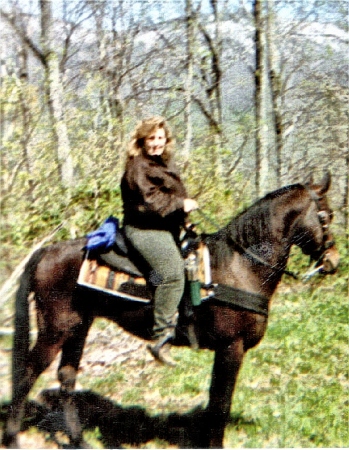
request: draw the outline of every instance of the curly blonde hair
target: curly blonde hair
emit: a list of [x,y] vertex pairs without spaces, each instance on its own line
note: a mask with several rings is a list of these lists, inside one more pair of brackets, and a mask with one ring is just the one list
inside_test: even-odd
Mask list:
[[139,155],[144,151],[144,144],[145,138],[158,129],[164,129],[166,138],[166,145],[162,157],[164,160],[168,160],[171,157],[174,145],[174,139],[171,131],[169,126],[164,118],[155,116],[143,120],[137,125],[132,135],[131,140],[128,147],[127,158],[128,159],[131,157]]

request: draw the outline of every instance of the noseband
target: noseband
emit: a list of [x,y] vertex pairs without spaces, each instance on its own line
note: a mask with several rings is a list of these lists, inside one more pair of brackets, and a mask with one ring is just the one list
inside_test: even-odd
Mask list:
[[335,241],[331,237],[329,230],[330,218],[330,213],[326,210],[322,209],[320,202],[322,198],[316,194],[313,190],[311,190],[305,186],[311,198],[315,202],[317,209],[317,216],[322,229],[323,237],[321,248],[321,252],[320,257],[318,257],[312,267],[302,278],[305,281],[309,280],[315,274],[322,271],[324,266],[322,263],[327,251],[335,245]]
[[[329,228],[330,220],[330,213],[322,208],[320,202],[322,197],[318,196],[315,192],[307,188],[306,188],[312,200],[314,201],[317,208],[317,214],[322,230],[323,236],[322,249],[325,251],[334,246],[336,241],[330,238]],[[323,253],[319,259],[320,261],[323,256]]]

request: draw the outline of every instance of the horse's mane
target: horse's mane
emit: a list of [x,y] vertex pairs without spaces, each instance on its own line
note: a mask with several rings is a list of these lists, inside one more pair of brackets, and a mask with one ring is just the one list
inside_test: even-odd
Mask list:
[[224,247],[228,249],[227,247],[232,245],[247,249],[269,240],[271,235],[271,209],[276,200],[283,196],[292,194],[297,191],[303,191],[305,187],[300,184],[293,184],[295,185],[286,186],[267,194],[266,196],[258,200],[235,217],[223,228],[215,233],[206,236],[205,241],[209,244],[215,242],[220,248],[217,250],[221,258],[224,251]]

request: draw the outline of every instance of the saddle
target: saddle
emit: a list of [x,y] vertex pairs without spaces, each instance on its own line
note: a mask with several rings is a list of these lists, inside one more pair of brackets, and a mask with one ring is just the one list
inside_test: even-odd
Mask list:
[[[98,230],[92,234],[93,239],[97,235],[98,246],[92,238],[92,245],[86,245],[85,259],[82,264],[77,282],[79,286],[102,292],[119,299],[141,303],[152,303],[154,287],[147,281],[146,273],[138,267],[137,262],[132,256],[132,252],[122,231],[112,227],[119,225],[117,219],[109,218],[106,228],[102,225],[102,233]],[[182,304],[184,308],[184,315],[190,324],[193,313],[193,306],[198,306],[204,301],[222,302],[236,308],[242,309],[268,317],[269,298],[261,294],[251,292],[222,284],[213,284],[211,280],[210,255],[208,248],[203,238],[196,233],[193,225],[185,227],[184,234],[180,239],[180,247],[185,263],[186,289]],[[195,338],[189,337],[191,345],[195,347]],[[110,228],[114,229],[113,233],[109,234]]]
[[[141,269],[133,257],[132,251],[122,230],[117,228],[113,232],[113,243],[110,247],[110,235],[106,238],[103,234],[103,244],[85,246],[85,257],[81,267],[77,283],[80,286],[102,292],[121,299],[144,303],[151,303],[153,296],[153,287],[147,280],[146,271]],[[193,305],[198,306],[202,300],[211,294],[210,287],[211,283],[209,251],[199,235],[194,231],[194,225],[186,226],[180,241],[181,252],[185,262],[185,271],[187,283]],[[93,240],[98,237],[109,227],[112,221],[109,217],[99,230],[90,234]],[[105,246],[104,241],[108,241],[109,245]],[[116,228],[119,222],[115,222]]]

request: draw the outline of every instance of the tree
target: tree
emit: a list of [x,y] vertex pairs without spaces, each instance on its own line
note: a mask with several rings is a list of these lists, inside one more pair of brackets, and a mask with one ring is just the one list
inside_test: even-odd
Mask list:
[[[300,0],[296,2],[281,0],[268,1],[194,0],[141,2],[137,0],[58,0],[50,4],[20,0],[3,0],[1,22],[6,33],[1,92],[2,122],[2,173],[3,213],[6,245],[17,247],[17,240],[26,243],[47,231],[67,217],[83,233],[100,222],[107,213],[121,210],[118,186],[129,131],[140,118],[154,114],[165,115],[174,129],[178,145],[187,160],[184,173],[190,187],[214,215],[221,217],[228,201],[242,207],[251,201],[252,189],[259,196],[277,186],[301,181],[312,171],[318,176],[327,168],[337,175],[332,189],[337,220],[348,222],[346,205],[348,201],[347,100],[347,12],[344,1]],[[73,183],[70,202],[61,179],[73,169]],[[64,148],[75,150],[65,157]],[[59,125],[67,127],[62,133]]]
[[279,64],[280,60],[277,53],[275,26],[275,17],[273,8],[274,2],[267,0],[266,27],[266,41],[267,63],[267,77],[271,95],[271,123],[273,132],[273,136],[275,144],[275,165],[276,187],[281,187],[282,183],[281,179],[282,173],[283,137],[283,126],[281,104],[281,74]]
[[52,5],[50,0],[40,0],[41,22],[41,48],[36,45],[32,38],[27,32],[22,20],[23,14],[19,10],[14,7],[11,13],[1,11],[3,16],[13,28],[22,42],[24,47],[29,48],[44,67],[46,78],[47,101],[51,115],[52,125],[52,130],[55,136],[56,148],[56,155],[61,181],[65,187],[71,188],[73,184],[73,164],[67,127],[64,116],[63,91],[58,56],[54,49],[54,26],[52,14]]
[[255,33],[254,39],[255,45],[255,128],[255,150],[256,166],[255,183],[256,195],[259,197],[268,190],[268,176],[269,164],[265,138],[265,132],[264,128],[265,120],[265,105],[264,101],[265,93],[265,49],[263,37],[263,26],[262,0],[254,0],[253,6],[253,10]]
[[194,36],[195,32],[194,28],[195,24],[195,14],[193,10],[192,1],[190,0],[186,0],[185,9],[186,38],[186,71],[185,94],[185,108],[184,119],[186,126],[186,131],[184,147],[184,157],[186,161],[188,161],[192,143],[192,100],[193,90],[194,54]]
[[220,26],[220,18],[218,0],[210,0],[210,4],[212,12],[213,21],[204,25],[203,20],[198,21],[198,29],[202,37],[202,42],[204,45],[198,64],[199,71],[198,77],[206,98],[204,102],[196,95],[195,100],[208,122],[211,135],[218,137],[218,145],[221,146],[222,142],[222,112],[221,89],[222,70],[221,65],[221,49]]
[[74,170],[67,125],[65,120],[63,87],[61,78],[60,67],[58,56],[55,50],[54,37],[54,24],[52,14],[52,4],[51,0],[40,0],[41,20],[41,42],[42,46],[41,59],[44,64],[46,75],[46,82],[49,108],[51,113],[52,127],[55,137],[56,144],[58,165],[63,186],[69,189],[73,186],[74,180]]

